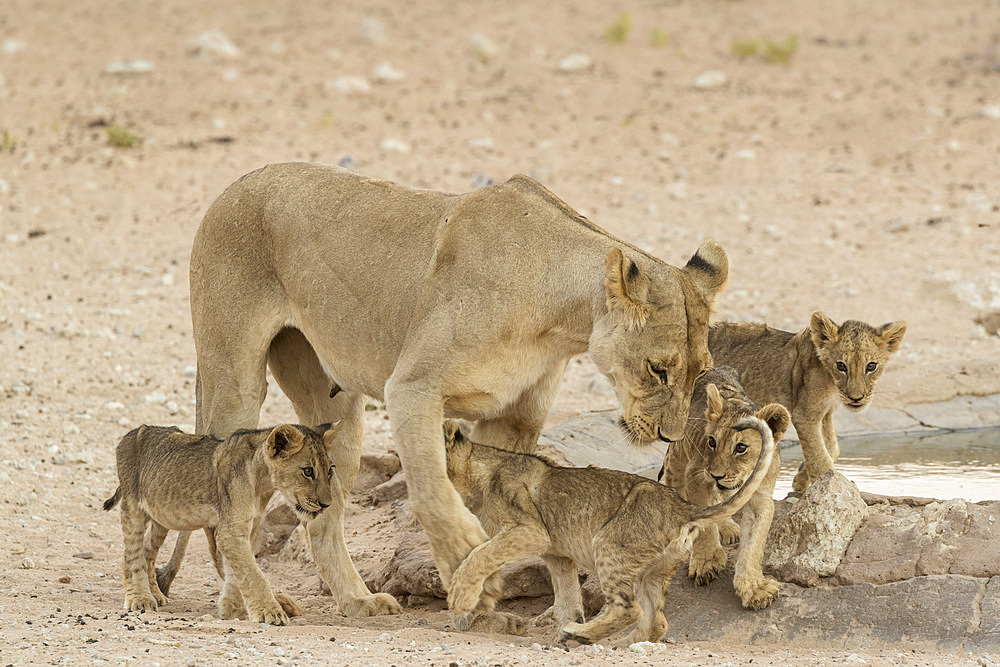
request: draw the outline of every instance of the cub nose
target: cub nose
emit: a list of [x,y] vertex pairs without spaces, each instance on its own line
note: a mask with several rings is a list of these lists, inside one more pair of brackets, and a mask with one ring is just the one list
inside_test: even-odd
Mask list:
[[717,476],[711,473],[710,472],[710,476],[717,482],[720,482],[725,476],[726,475],[721,475]]

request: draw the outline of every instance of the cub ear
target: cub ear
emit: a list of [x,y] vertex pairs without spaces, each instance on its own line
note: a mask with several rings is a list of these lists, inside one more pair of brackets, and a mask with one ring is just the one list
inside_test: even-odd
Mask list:
[[639,330],[644,326],[651,309],[647,301],[649,281],[634,262],[626,258],[619,248],[612,248],[607,255],[605,271],[606,302],[609,311],[623,318],[626,331]]
[[275,459],[281,457],[290,457],[300,450],[304,441],[302,434],[292,425],[283,424],[274,428],[268,436],[266,441],[267,453],[270,458]]
[[450,448],[456,443],[463,441],[464,437],[459,428],[458,424],[454,420],[446,419],[443,424],[444,439],[446,448]]
[[323,433],[323,437],[324,447],[327,452],[331,451],[334,447],[343,425],[343,420],[339,420],[335,422],[322,425],[316,427],[316,430]]
[[897,321],[884,324],[876,330],[889,353],[895,353],[899,348],[907,328],[907,321]]
[[818,349],[834,344],[839,338],[839,327],[823,313],[819,311],[815,311],[811,316],[810,324],[811,338],[814,346]]
[[705,419],[710,422],[716,422],[721,418],[724,410],[724,402],[715,384],[710,383],[706,386],[707,408],[705,414]]
[[726,285],[728,278],[728,258],[723,248],[713,241],[707,241],[702,243],[696,252],[682,269],[687,276],[694,284],[712,308],[718,295]]
[[764,406],[754,415],[766,423],[772,432],[775,444],[776,446],[784,436],[791,422],[790,415],[787,409],[781,404],[774,403]]

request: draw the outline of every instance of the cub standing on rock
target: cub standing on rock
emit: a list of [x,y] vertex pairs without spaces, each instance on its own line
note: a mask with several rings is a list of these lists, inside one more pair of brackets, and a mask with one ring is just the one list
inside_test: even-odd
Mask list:
[[[601,372],[611,379],[623,408],[622,426],[635,443],[681,438],[695,380],[711,362],[707,342],[710,307],[728,279],[728,259],[720,246],[705,241],[681,269],[614,237],[579,214],[537,182],[523,175],[463,195],[414,189],[326,165],[291,163],[268,165],[237,180],[211,205],[194,238],[190,268],[193,337],[197,353],[197,432],[219,436],[256,425],[267,390],[268,367],[305,425],[343,420],[345,435],[332,455],[341,489],[350,490],[359,467],[365,395],[385,401],[414,511],[428,536],[434,561],[445,584],[468,553],[488,537],[447,478],[441,423],[445,415],[475,420],[476,440],[518,451],[533,449],[570,357],[587,351]],[[342,613],[353,617],[398,612],[401,608],[392,596],[370,592],[352,564],[344,536],[342,503],[316,520],[309,530],[313,556]],[[500,598],[500,575],[487,581],[483,602]],[[165,582],[176,572],[174,560],[163,572]],[[344,389],[330,399],[331,382]]]
[[[776,443],[780,442],[790,423],[789,411],[783,406],[774,402],[759,409],[750,401],[741,385],[738,373],[730,367],[722,366],[712,369],[696,386],[684,438],[669,447],[660,474],[665,484],[675,488],[687,501],[700,505],[712,505],[733,494],[740,480],[746,478],[759,456],[759,439],[753,430],[757,422],[750,417],[765,421]],[[744,607],[758,609],[769,606],[780,592],[780,583],[764,576],[762,569],[764,547],[774,513],[773,493],[780,466],[780,456],[776,450],[762,482],[744,508],[739,527],[732,520],[709,526],[695,539],[689,565],[689,574],[699,585],[708,583],[726,566],[727,556],[722,547],[722,538],[731,543],[739,536],[740,544],[733,583]]]
[[804,461],[794,479],[793,489],[800,493],[833,466],[840,454],[832,414],[841,404],[853,411],[862,411],[869,403],[877,381],[891,355],[899,349],[907,327],[906,321],[891,322],[875,327],[859,321],[849,320],[838,326],[820,311],[812,313],[809,327],[798,333],[787,332],[756,323],[716,323],[709,330],[709,346],[716,365],[726,365],[735,368],[750,399],[756,404],[779,403],[788,408],[802,448]]
[[[491,539],[472,550],[455,572],[449,586],[448,604],[459,629],[466,629],[483,603],[479,601],[485,581],[506,563],[533,555],[541,555],[551,571],[555,597],[553,614],[566,638],[591,644],[639,622],[625,642],[660,641],[668,626],[663,611],[665,593],[670,579],[690,550],[692,537],[734,514],[752,497],[770,470],[775,443],[767,423],[750,415],[741,421],[760,453],[755,465],[730,482],[740,490],[718,505],[703,507],[686,502],[674,489],[630,473],[593,467],[581,468],[560,467],[539,456],[508,451],[468,441],[450,419],[444,425],[448,475],[470,510],[478,517]],[[598,574],[606,602],[601,612],[592,621],[584,622],[577,566]]]
[[[284,595],[275,596],[253,557],[251,542],[260,516],[274,492],[280,491],[305,527],[334,502],[337,481],[327,455],[337,437],[340,426],[326,424],[315,429],[284,424],[268,430],[236,432],[223,442],[208,436],[188,435],[173,427],[140,426],[122,438],[116,451],[120,487],[103,505],[108,511],[120,502],[124,549],[122,581],[125,589],[125,608],[132,611],[154,610],[168,601],[156,582],[155,558],[168,531],[205,529],[213,562],[225,582],[218,602],[221,618],[247,617],[253,621],[285,626],[289,616],[299,615],[298,606]],[[143,544],[147,524],[151,524],[148,543]]]

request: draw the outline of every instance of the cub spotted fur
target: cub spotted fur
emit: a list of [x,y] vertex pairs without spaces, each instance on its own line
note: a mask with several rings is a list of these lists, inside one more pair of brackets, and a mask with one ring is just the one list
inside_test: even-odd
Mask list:
[[717,323],[709,328],[709,345],[715,364],[735,367],[750,399],[756,404],[779,403],[788,408],[803,451],[804,461],[794,480],[793,489],[800,493],[834,464],[839,456],[839,447],[833,421],[833,413],[841,405],[858,412],[869,404],[878,379],[890,357],[899,349],[907,327],[906,321],[895,321],[875,327],[859,321],[847,320],[838,326],[820,311],[812,313],[809,327],[796,334],[753,323]]
[[[284,595],[277,599],[252,555],[251,538],[258,519],[274,492],[279,490],[306,526],[334,502],[336,478],[326,453],[336,438],[339,427],[327,425],[311,429],[303,426],[281,425],[272,429],[236,432],[224,441],[205,436],[189,435],[174,427],[141,426],[122,437],[116,451],[120,487],[103,505],[108,511],[120,502],[124,547],[122,580],[125,588],[125,608],[133,611],[154,610],[167,601],[157,583],[154,562],[168,530],[188,531],[203,528],[209,538],[210,553],[224,582],[218,605],[222,618],[248,617],[253,621],[285,625],[289,615],[298,615],[298,606]],[[147,544],[143,542],[147,524],[151,525]]]
[[[632,474],[593,467],[571,468],[557,466],[542,457],[499,449],[467,440],[450,419],[444,425],[448,476],[470,510],[476,515],[491,538],[471,551],[450,580],[448,603],[459,629],[465,629],[477,611],[491,611],[480,602],[484,583],[507,562],[540,554],[551,571],[555,596],[553,613],[565,637],[588,643],[597,641],[638,622],[627,642],[658,641],[668,628],[663,613],[665,589],[699,531],[731,516],[754,494],[770,468],[775,444],[768,426],[752,416],[747,420],[760,442],[760,456],[741,489],[719,505],[699,507],[685,501],[676,490]],[[585,623],[577,572],[578,566],[598,574],[607,601],[598,616]]]
[[[762,441],[751,417],[762,420],[770,430],[774,443],[780,442],[790,422],[789,410],[779,404],[770,404],[758,409],[748,398],[734,369],[723,366],[712,369],[696,386],[687,428],[683,438],[669,447],[661,473],[666,484],[675,488],[687,501],[700,505],[713,505],[730,496],[750,475],[759,456]],[[762,570],[763,550],[774,512],[772,496],[780,467],[780,455],[776,450],[762,482],[743,509],[739,526],[730,521],[708,527],[695,539],[689,565],[689,574],[699,584],[709,583],[726,564],[726,555],[721,542],[741,539],[735,567],[734,586],[745,608],[765,608],[778,596],[780,582],[765,577]]]

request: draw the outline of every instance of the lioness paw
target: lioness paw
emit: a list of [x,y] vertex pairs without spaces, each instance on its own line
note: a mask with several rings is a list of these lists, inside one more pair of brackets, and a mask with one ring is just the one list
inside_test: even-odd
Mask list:
[[250,621],[264,623],[271,625],[281,626],[289,624],[289,616],[282,610],[281,606],[276,603],[273,607],[269,606],[265,608],[248,609],[248,616]]
[[769,606],[778,596],[781,586],[780,582],[772,579],[760,579],[736,576],[734,580],[734,587],[741,600],[744,607],[748,609],[760,610]]
[[135,612],[150,611],[154,611],[158,609],[158,604],[156,599],[151,595],[136,595],[132,596],[127,596],[125,602],[124,606],[126,610]]
[[401,613],[402,609],[398,601],[391,595],[384,593],[376,593],[365,596],[351,598],[340,603],[340,612],[346,616],[358,618],[381,615],[395,615]]

